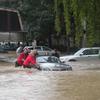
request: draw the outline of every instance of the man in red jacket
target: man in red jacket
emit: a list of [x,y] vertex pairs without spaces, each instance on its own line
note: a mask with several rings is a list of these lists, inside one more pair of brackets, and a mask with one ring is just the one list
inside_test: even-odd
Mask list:
[[16,63],[17,66],[15,67],[20,66],[24,65],[23,64],[23,63],[27,57],[29,52],[30,52],[30,50],[26,48],[25,48],[22,53],[18,56]]
[[26,68],[37,68],[38,70],[39,67],[36,62],[36,60],[37,50],[32,50],[29,54],[25,61],[24,60],[23,67]]

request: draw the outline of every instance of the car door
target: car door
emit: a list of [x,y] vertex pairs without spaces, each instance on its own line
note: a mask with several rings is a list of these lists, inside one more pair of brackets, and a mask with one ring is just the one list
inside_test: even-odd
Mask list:
[[96,60],[98,57],[99,49],[90,49],[92,48],[84,50],[80,56],[79,60]]
[[99,49],[98,48],[96,49],[97,48],[92,48],[91,51],[91,55],[89,55],[89,59],[91,60],[95,60],[98,59],[99,53]]
[[81,51],[76,55],[78,56],[75,56],[75,59],[79,61],[82,60],[80,61],[88,59],[89,56],[91,51],[90,49],[85,49]]

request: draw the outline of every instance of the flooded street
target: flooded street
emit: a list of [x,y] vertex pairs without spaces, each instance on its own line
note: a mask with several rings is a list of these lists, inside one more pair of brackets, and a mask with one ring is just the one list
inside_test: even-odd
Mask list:
[[3,72],[0,76],[0,100],[52,100],[50,99],[55,100],[99,100],[100,98],[100,94],[99,96],[100,90],[100,71],[84,71],[66,72],[50,72],[30,71],[26,71],[20,70],[22,71],[17,71],[10,73],[3,74]]
[[0,62],[0,100],[100,100],[100,69],[99,71],[100,65],[100,61],[98,60],[94,61],[78,62],[67,62],[72,65],[73,69],[73,71],[39,71],[32,69],[14,68],[14,64],[10,63]]

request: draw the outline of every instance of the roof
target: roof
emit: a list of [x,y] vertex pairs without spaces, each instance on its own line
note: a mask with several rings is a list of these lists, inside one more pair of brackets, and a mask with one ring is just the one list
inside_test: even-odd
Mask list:
[[13,9],[4,8],[0,8],[0,11],[6,11],[15,12],[19,12],[17,10]]
[[0,32],[19,32],[23,31],[23,28],[20,14],[19,14],[18,10],[12,9],[0,8]]

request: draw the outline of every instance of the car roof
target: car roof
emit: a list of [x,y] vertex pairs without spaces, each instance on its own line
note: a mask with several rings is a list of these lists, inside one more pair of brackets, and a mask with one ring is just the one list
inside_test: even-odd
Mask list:
[[[32,46],[25,46],[25,48],[30,48],[34,46]],[[47,47],[50,48],[48,46],[35,46],[38,47]]]
[[52,56],[39,56],[36,58],[45,58],[52,57],[56,58],[58,57]]
[[78,50],[82,50],[91,49],[100,49],[100,47],[87,47],[85,48],[81,48]]
[[100,47],[89,47],[85,48],[82,48],[78,50],[78,51],[73,54],[76,55],[85,50],[92,49],[96,49],[100,50]]

